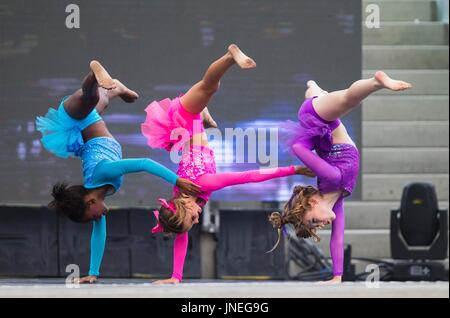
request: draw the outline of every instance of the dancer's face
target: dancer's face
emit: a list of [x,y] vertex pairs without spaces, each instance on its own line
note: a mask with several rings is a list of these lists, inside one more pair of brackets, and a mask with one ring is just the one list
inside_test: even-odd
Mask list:
[[87,195],[85,198],[85,203],[87,207],[85,211],[85,222],[96,221],[98,221],[109,212],[109,208],[104,201],[104,199],[94,195]]
[[196,199],[195,197],[189,197],[185,199],[184,200],[186,211],[186,215],[184,221],[184,225],[183,227],[187,233],[193,226],[194,225],[199,223],[200,215],[202,212],[202,208],[197,204]]
[[330,224],[335,220],[336,216],[334,212],[323,202],[319,196],[314,196],[310,199],[311,209],[305,215],[303,218],[303,223],[312,229],[320,229]]

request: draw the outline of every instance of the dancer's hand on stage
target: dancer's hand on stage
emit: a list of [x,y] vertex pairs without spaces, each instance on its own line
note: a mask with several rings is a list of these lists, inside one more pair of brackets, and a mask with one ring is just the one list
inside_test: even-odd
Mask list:
[[169,278],[171,279],[160,280],[153,282],[154,285],[158,285],[171,284],[178,284],[181,282],[178,279],[174,278]]
[[201,191],[200,186],[199,186],[191,181],[183,178],[178,178],[176,184],[178,188],[180,188],[181,191],[189,195],[193,195],[194,196],[200,193],[201,193]]
[[327,281],[323,281],[316,283],[319,285],[336,285],[342,283],[342,276],[334,276],[333,279]]
[[296,174],[302,175],[313,178],[316,177],[316,176],[313,171],[312,172],[309,168],[301,166],[296,166],[295,168]]
[[87,276],[85,277],[80,278],[76,278],[72,281],[76,284],[92,284],[98,281],[96,276]]

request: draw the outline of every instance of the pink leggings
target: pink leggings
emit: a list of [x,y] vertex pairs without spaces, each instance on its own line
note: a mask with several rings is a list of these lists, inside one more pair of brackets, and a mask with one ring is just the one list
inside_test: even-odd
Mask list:
[[[235,172],[215,174],[205,174],[199,177],[195,182],[202,187],[202,191],[209,193],[230,186],[249,183],[255,183],[262,182],[276,178],[291,176],[295,174],[295,166],[288,166],[290,167],[285,167],[269,169],[255,170],[240,172]],[[174,258],[172,278],[176,278],[178,281],[182,281],[183,273],[184,263],[188,246],[188,233],[177,234],[174,244]]]
[[195,182],[202,187],[202,191],[211,192],[219,190],[229,186],[250,183],[258,183],[277,178],[289,176],[295,174],[295,166],[290,166],[288,167],[283,167],[279,168],[255,170],[240,172],[234,172],[215,174],[205,174],[199,177]]

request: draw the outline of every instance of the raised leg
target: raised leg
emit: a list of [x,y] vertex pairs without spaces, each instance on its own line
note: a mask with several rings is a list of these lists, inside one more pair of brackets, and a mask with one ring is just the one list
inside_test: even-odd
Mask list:
[[202,191],[216,191],[229,186],[250,183],[257,183],[267,181],[272,179],[290,176],[297,173],[296,169],[293,165],[289,167],[284,167],[269,169],[255,170],[240,172],[233,172],[214,174],[205,174],[198,178],[196,182],[200,185]]
[[314,98],[313,104],[316,111],[323,119],[330,121],[336,120],[350,111],[355,107],[361,104],[362,101],[370,95],[381,89],[389,89],[393,91],[400,91],[408,89],[412,87],[412,85],[406,82],[392,79],[384,72],[378,71],[373,78],[369,79],[360,80],[352,84],[349,89],[332,92],[328,94],[322,95],[315,99]]
[[84,79],[82,83],[82,88],[78,90],[67,99],[64,103],[65,109],[70,116],[75,119],[81,120],[88,116],[96,106],[98,103],[100,98],[99,91],[99,87],[95,76],[92,70]]
[[111,99],[117,96],[121,97],[126,102],[132,103],[139,97],[137,93],[129,89],[117,79],[112,79],[108,73],[98,61],[91,61],[90,66],[91,70],[82,82],[82,88],[77,91],[64,102],[64,106],[69,115],[73,118],[81,120],[88,116],[95,107],[100,114],[106,109]]
[[236,45],[232,44],[229,48],[227,53],[215,62],[209,67],[202,80],[193,86],[186,94],[181,97],[181,103],[190,113],[197,114],[201,113],[207,105],[212,97],[219,87],[220,83],[220,80],[229,68],[235,64],[237,64],[243,69],[248,69],[256,67],[256,63],[250,58],[245,55]]

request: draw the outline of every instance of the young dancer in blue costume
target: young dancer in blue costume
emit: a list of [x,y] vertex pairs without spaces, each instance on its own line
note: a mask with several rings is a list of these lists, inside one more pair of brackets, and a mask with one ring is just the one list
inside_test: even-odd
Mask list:
[[99,275],[99,271],[104,252],[106,237],[106,216],[109,210],[105,202],[106,197],[118,191],[122,183],[123,175],[131,173],[144,172],[160,177],[171,184],[179,187],[188,194],[199,194],[199,187],[191,181],[179,177],[170,170],[156,162],[149,159],[122,159],[122,150],[120,145],[110,133],[100,115],[107,107],[111,99],[118,96],[128,103],[134,102],[138,98],[138,94],[128,88],[119,81],[111,78],[107,72],[98,61],[91,61],[90,66],[91,70],[82,83],[82,87],[72,95],[63,99],[57,109],[50,108],[45,117],[36,117],[36,126],[43,136],[41,140],[44,147],[60,158],[79,157],[82,161],[84,184],[68,186],[64,183],[57,183],[52,190],[53,201],[49,203],[49,207],[61,215],[66,216],[74,222],[83,223],[93,221],[93,230],[91,238],[91,258],[89,276],[79,279],[80,283],[95,282]]

